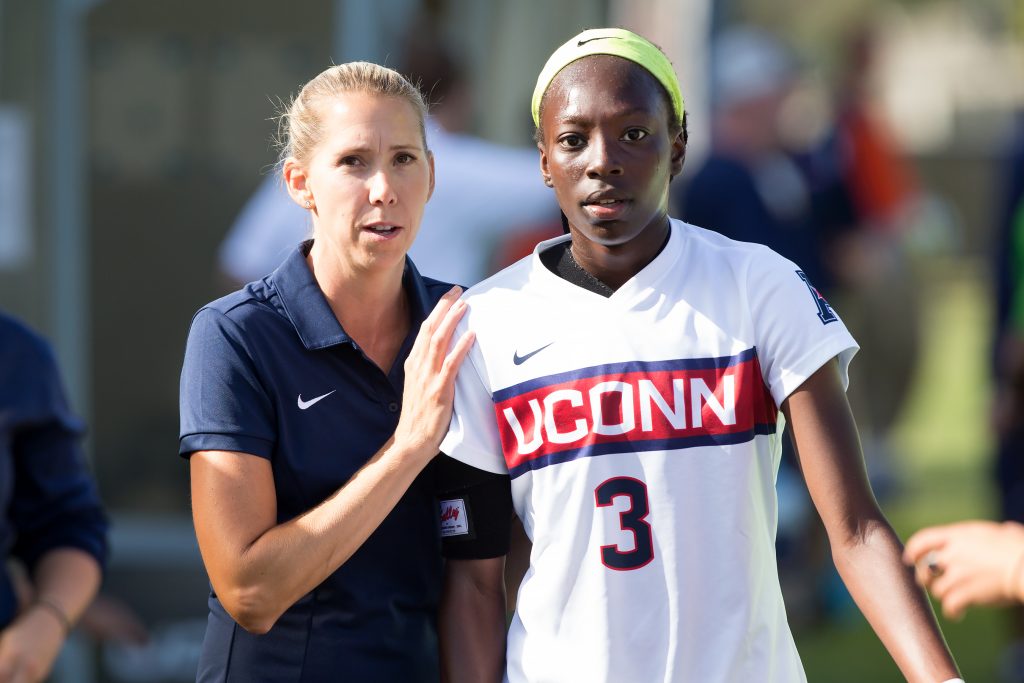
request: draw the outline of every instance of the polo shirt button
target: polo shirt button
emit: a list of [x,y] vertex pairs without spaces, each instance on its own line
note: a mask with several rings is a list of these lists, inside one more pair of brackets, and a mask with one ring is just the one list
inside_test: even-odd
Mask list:
[[389,412],[394,413],[399,411],[400,407],[398,403],[396,402],[390,402],[387,407]]

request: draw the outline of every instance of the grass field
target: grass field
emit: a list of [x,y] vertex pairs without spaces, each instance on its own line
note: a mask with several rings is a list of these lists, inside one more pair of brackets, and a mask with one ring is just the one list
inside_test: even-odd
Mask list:
[[[961,262],[932,264],[921,272],[924,342],[915,385],[891,444],[903,474],[904,487],[899,497],[884,505],[887,516],[903,539],[922,526],[972,517],[992,517],[996,512],[995,495],[990,479],[991,434],[988,425],[988,390],[987,362],[991,314],[983,271],[973,263]],[[809,680],[813,683],[894,683],[904,680],[862,617],[855,610],[840,622],[795,633]],[[939,621],[968,683],[994,683],[997,679],[998,660],[1006,639],[1006,615],[998,610],[974,608],[959,622]]]

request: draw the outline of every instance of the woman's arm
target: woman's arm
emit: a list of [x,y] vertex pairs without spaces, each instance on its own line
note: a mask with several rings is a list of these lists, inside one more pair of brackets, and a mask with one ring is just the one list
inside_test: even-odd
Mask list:
[[269,460],[241,453],[210,451],[196,452],[190,460],[193,516],[200,550],[215,592],[228,612],[246,631],[266,633],[285,610],[323,581],[350,558],[389,513],[431,457],[425,452],[397,446],[392,439],[340,489],[317,507],[285,523],[277,524],[276,494]]
[[822,367],[787,398],[782,409],[791,426],[801,466],[813,501],[823,521],[831,544],[833,560],[843,580],[857,604],[907,680],[916,683],[937,683],[955,678],[959,675],[924,594],[915,584],[912,573],[901,562],[902,545],[879,508],[867,481],[856,428],[840,379],[837,364],[834,359]]
[[395,435],[347,483],[317,507],[285,523],[277,524],[276,496],[270,461],[241,453],[218,451],[194,452],[190,461],[193,516],[200,548],[212,585],[225,608],[246,630],[262,634],[270,629],[282,613],[349,559],[388,514],[426,464],[438,453],[438,446],[450,420],[456,372],[474,339],[470,332],[459,339],[450,353],[446,353],[455,327],[466,306],[456,301],[460,292],[456,289],[445,295],[423,325],[405,364],[406,374],[403,409]]
[[91,554],[75,548],[56,548],[43,555],[36,565],[33,577],[32,600],[16,619],[0,633],[0,681],[16,681],[30,683],[41,681],[47,676],[72,626],[80,617],[94,597],[100,585],[101,571],[99,563]]

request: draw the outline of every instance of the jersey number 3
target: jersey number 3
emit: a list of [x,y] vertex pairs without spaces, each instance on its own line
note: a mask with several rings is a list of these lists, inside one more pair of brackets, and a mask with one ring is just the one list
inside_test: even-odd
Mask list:
[[632,550],[621,551],[618,545],[605,545],[600,548],[602,563],[608,568],[621,571],[638,569],[650,563],[654,556],[654,550],[651,526],[645,520],[650,511],[646,484],[640,480],[629,477],[614,477],[603,482],[595,490],[595,503],[598,508],[612,506],[616,497],[626,497],[629,501],[629,508],[619,513],[621,529],[634,533],[634,546]]

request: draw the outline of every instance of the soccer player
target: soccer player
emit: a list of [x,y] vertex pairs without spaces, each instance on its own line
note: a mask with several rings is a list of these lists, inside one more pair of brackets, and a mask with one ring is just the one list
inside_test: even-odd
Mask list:
[[[735,241],[667,217],[669,179],[681,171],[686,149],[684,105],[673,68],[660,49],[628,30],[598,29],[578,34],[553,54],[539,77],[533,100],[542,177],[554,190],[571,234],[538,244],[534,254],[465,293],[468,310],[458,330],[472,330],[477,340],[457,378],[455,412],[441,451],[492,476],[483,483],[450,492],[441,503],[449,560],[441,615],[442,661],[451,682],[497,680],[520,682],[565,681],[793,682],[806,680],[786,619],[773,552],[777,506],[773,480],[779,461],[782,414],[791,423],[807,484],[828,532],[836,565],[856,601],[908,680],[925,683],[954,680],[958,673],[923,594],[901,561],[901,543],[879,509],[866,480],[855,428],[844,393],[848,364],[858,347],[837,315],[797,266],[764,247]],[[500,556],[473,547],[507,522],[507,512],[479,513],[489,502],[476,491],[509,483],[514,506],[534,546],[505,646]]]

